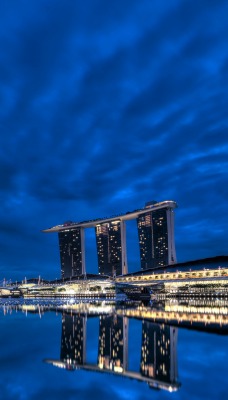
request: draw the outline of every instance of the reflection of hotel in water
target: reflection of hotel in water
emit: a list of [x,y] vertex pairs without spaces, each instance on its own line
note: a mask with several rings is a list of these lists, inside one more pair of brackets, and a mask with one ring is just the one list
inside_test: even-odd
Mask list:
[[54,365],[71,370],[81,368],[92,371],[108,372],[121,375],[148,383],[150,387],[162,388],[172,391],[178,389],[177,378],[177,354],[176,350],[177,344],[177,329],[164,325],[160,325],[150,322],[142,322],[141,361],[138,367],[138,372],[128,370],[128,318],[115,315],[99,316],[99,332],[98,355],[97,365],[89,364],[86,361],[86,338],[87,316],[63,314],[62,319],[62,327],[61,348],[60,361],[45,360]]
[[142,321],[142,336],[141,359],[141,366],[140,370],[141,374],[149,378],[151,378],[166,382],[175,382],[177,377],[177,356],[176,352],[177,340],[177,328],[170,327],[166,325],[160,325]]
[[111,370],[115,372],[122,372],[127,370],[127,366],[128,332],[128,319],[119,317],[115,315],[113,316],[100,316],[99,333],[98,363],[98,368],[104,369]]
[[79,315],[73,315],[73,316],[66,314],[62,314],[62,330],[61,347],[61,351],[60,358],[65,361],[69,365],[73,364],[82,365],[85,363],[86,349],[86,317],[82,317]]

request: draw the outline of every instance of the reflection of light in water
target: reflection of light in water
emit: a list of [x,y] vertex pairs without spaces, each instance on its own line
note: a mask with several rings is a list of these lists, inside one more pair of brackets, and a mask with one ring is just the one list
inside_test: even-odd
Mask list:
[[69,304],[74,304],[75,302],[73,298],[69,300]]

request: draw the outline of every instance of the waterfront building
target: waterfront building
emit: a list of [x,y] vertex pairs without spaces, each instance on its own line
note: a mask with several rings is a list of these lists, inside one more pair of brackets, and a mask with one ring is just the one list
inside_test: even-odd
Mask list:
[[67,278],[80,275],[85,273],[85,263],[84,240],[84,228],[78,228],[76,229],[69,229],[62,231],[58,232],[59,242],[60,257],[61,267],[61,278]]
[[96,239],[97,247],[98,267],[99,274],[103,275],[107,275],[109,272],[111,268],[110,264],[109,237],[109,224],[107,223],[103,223],[105,224],[100,224],[95,227]]
[[59,236],[59,243],[62,278],[69,277],[79,276],[86,273],[85,258],[84,229],[94,227],[96,236],[98,266],[99,274],[113,277],[128,273],[126,239],[126,221],[134,219],[137,220],[140,253],[141,269],[144,270],[150,268],[162,267],[175,263],[176,259],[174,235],[174,210],[177,206],[176,202],[170,200],[157,203],[156,201],[146,203],[146,207],[114,216],[79,222],[69,222],[46,229],[44,232],[58,232]]
[[96,225],[95,229],[97,246],[98,266],[99,274],[104,275],[112,276],[114,277],[123,273],[126,267],[126,242],[125,223],[117,220],[106,223]]
[[151,205],[153,206],[154,202],[151,203],[147,203],[145,208],[148,208],[148,212],[139,215],[137,219],[138,232],[140,252],[141,269],[144,270],[150,268],[163,267],[169,264],[173,264],[176,262],[176,258],[174,238],[174,218],[173,209],[169,207],[155,210],[151,209]]

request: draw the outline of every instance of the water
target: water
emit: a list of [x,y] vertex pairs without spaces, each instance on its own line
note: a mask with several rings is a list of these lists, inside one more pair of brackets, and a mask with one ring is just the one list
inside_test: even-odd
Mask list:
[[0,314],[1,361],[0,366],[0,400],[17,399],[23,400],[30,399],[124,399],[225,399],[227,389],[226,380],[228,371],[227,352],[228,345],[227,302],[219,300],[201,303],[196,301],[179,303],[175,302],[152,305],[132,304],[127,305],[101,302],[85,303],[78,303],[73,300],[54,302],[50,300],[41,301],[0,299]]

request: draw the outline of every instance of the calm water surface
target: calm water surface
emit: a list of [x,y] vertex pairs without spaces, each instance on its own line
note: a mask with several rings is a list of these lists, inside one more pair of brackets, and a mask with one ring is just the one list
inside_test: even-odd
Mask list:
[[[139,304],[126,306],[103,302],[97,303],[54,302],[24,301],[1,299],[0,308],[1,367],[0,376],[0,400],[17,399],[116,399],[219,399],[226,398],[228,365],[227,303],[219,301],[201,306],[193,304],[168,304],[143,306]],[[202,322],[206,316],[209,323]],[[193,315],[199,319],[193,321]]]

